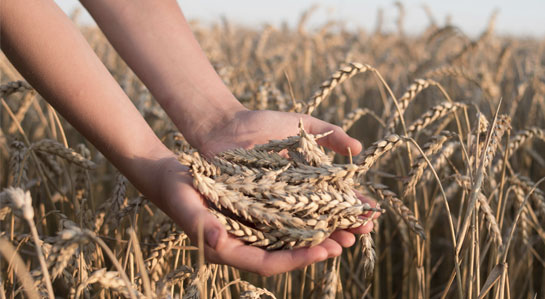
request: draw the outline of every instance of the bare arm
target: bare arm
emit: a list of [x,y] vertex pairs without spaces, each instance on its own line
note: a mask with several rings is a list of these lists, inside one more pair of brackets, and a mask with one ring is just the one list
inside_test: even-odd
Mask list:
[[149,89],[190,143],[198,149],[203,142],[199,137],[206,136],[218,126],[233,118],[235,113],[245,109],[222,82],[200,47],[175,0],[150,1],[146,0],[82,0],[81,2],[94,18],[99,26],[122,57]]
[[[2,0],[0,4],[0,34],[2,50],[21,73],[37,90],[52,105],[86,137],[143,193],[162,209],[195,240],[199,221],[204,222],[205,252],[209,261],[227,264],[266,275],[284,272],[341,254],[340,244],[330,239],[315,247],[287,251],[267,252],[261,249],[244,245],[241,241],[228,237],[226,230],[213,215],[207,212],[198,193],[192,187],[192,180],[186,169],[178,163],[175,157],[158,139],[71,22],[53,2],[48,0]],[[188,104],[184,101],[171,104],[176,109],[190,109],[176,112],[191,111],[193,105],[202,105],[198,102],[189,102],[190,106],[175,106]]]
[[[356,140],[351,138],[340,128],[306,115],[268,111],[250,111],[244,108],[222,82],[200,47],[175,0],[152,1],[148,0],[80,0],[94,18],[113,46],[149,89],[165,110],[189,142],[201,152],[209,156],[233,147],[250,147],[255,144],[264,143],[272,139],[280,139],[296,134],[298,121],[302,118],[307,130],[312,133],[323,133],[334,129],[334,134],[319,140],[320,144],[345,155],[349,153],[358,154],[361,150],[361,144]],[[341,246],[347,247],[352,245],[355,239],[353,233],[369,232],[372,228],[371,221],[368,226],[349,231],[337,231],[322,245],[330,257],[341,253]],[[288,268],[285,261],[271,263],[271,270],[276,273]],[[235,257],[219,257],[219,261],[240,265],[248,260],[235,261]],[[251,267],[266,268],[251,261]]]
[[3,0],[0,11],[1,44],[2,50],[21,73],[38,91],[46,99],[69,121],[83,134],[144,193],[152,198],[158,198],[154,182],[141,175],[138,169],[155,165],[157,161],[174,156],[162,144],[94,53],[78,30],[58,7],[52,1],[32,0],[25,1]]
[[[340,128],[313,118],[295,114],[267,113],[255,113],[244,108],[227,88],[215,71],[197,42],[176,1],[172,0],[151,1],[147,0],[81,0],[82,4],[87,8],[109,40],[123,58],[150,90],[189,142],[200,151],[210,155],[234,146],[250,146],[257,143],[264,143],[271,139],[280,139],[297,133],[297,121],[303,116],[307,128],[314,133],[322,133],[333,129],[335,133],[320,141],[323,145],[343,154],[348,154],[347,146],[353,155],[361,152],[361,144],[347,135]],[[218,142],[223,136],[231,136],[226,140]]]

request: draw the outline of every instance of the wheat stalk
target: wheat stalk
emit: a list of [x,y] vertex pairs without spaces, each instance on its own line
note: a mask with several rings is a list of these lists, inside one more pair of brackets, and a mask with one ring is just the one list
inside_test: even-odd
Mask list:
[[374,243],[370,233],[366,233],[368,234],[361,234],[359,240],[362,246],[362,255],[364,258],[363,266],[365,271],[366,275],[368,275],[372,274],[376,260],[376,253],[374,247]]
[[497,242],[498,246],[502,246],[503,241],[502,240],[502,235],[497,222],[494,214],[491,208],[488,203],[486,196],[481,193],[478,196],[478,202],[480,209],[484,215],[486,221],[493,240]]
[[409,179],[406,181],[404,190],[403,197],[407,197],[410,193],[414,192],[416,186],[419,181],[424,173],[424,171],[428,164],[424,157],[428,157],[434,154],[438,151],[442,149],[444,143],[448,140],[452,133],[448,132],[443,132],[441,135],[435,136],[428,143],[423,146],[424,155],[418,157],[411,167],[411,170],[409,174]]
[[337,266],[338,262],[338,258],[334,258],[328,263],[323,276],[321,280],[320,294],[320,298],[328,299],[332,299],[336,298],[337,290],[338,283],[339,279]]
[[[541,140],[545,142],[545,130],[535,127],[519,131],[511,138],[507,147],[508,158],[514,154],[521,146],[523,144],[532,139],[537,139]],[[496,174],[500,172],[503,167],[503,159],[498,159],[498,161],[494,164],[493,168],[492,173]]]
[[[125,297],[130,297],[130,293],[135,292],[136,286],[133,287],[133,290],[128,290],[125,283],[117,271],[109,271],[108,272],[106,268],[102,268],[93,272],[90,276],[77,287],[76,292],[76,298],[80,298],[81,294],[86,287],[91,284],[99,283],[102,287],[113,290],[120,293]],[[136,291],[136,298],[147,298],[141,292]]]
[[12,210],[19,211],[23,219],[26,221],[30,228],[32,237],[35,244],[35,248],[38,258],[43,276],[43,280],[45,283],[47,290],[47,294],[49,298],[54,298],[54,293],[50,276],[44,256],[43,252],[40,246],[41,243],[36,226],[34,222],[34,210],[32,204],[32,199],[29,191],[26,192],[19,188],[7,188],[4,192],[11,200]]
[[263,297],[264,295],[269,297],[273,299],[276,299],[276,296],[272,293],[266,289],[257,287],[246,281],[239,281],[238,283],[241,285],[244,291],[240,294],[240,298],[243,299],[259,299]]

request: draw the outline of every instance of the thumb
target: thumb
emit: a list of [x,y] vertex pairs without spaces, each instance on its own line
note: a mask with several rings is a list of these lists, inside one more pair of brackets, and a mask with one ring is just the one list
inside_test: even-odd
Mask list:
[[[346,156],[350,154],[355,155],[359,154],[362,149],[361,143],[357,140],[351,137],[338,126],[311,117],[307,120],[309,132],[313,134],[318,134],[325,133],[329,131],[333,131],[333,133],[325,137],[318,139],[317,143],[338,153]],[[348,148],[351,148],[349,153]]]
[[205,222],[204,229],[204,235],[206,244],[214,250],[221,246],[224,242],[227,237],[227,233],[225,228],[218,220],[214,215],[208,213],[207,218],[211,218]]
[[185,220],[188,225],[188,231],[186,231],[192,241],[193,245],[200,246],[200,244],[204,244],[204,252],[206,260],[213,263],[220,264],[226,263],[222,259],[219,253],[222,250],[218,250],[227,244],[228,238],[227,232],[225,228],[216,217],[203,206],[191,211],[194,213],[189,213],[190,217],[187,217]]
[[204,239],[204,244],[214,249],[218,248],[224,242],[227,237],[227,232],[224,226],[220,223],[218,219],[206,209],[203,209],[197,213],[194,218],[191,234],[194,240],[198,242],[201,235]]
[[189,191],[184,200],[177,199],[169,201],[164,210],[187,234],[195,245],[199,244],[200,238],[209,247],[213,249],[217,248],[227,237],[227,232],[225,228],[216,217],[209,211],[197,192],[192,187],[188,186]]

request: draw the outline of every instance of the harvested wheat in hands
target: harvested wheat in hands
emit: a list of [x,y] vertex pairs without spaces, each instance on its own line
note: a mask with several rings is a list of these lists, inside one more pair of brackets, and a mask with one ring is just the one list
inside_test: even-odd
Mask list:
[[[316,143],[316,139],[326,136],[332,132],[319,135],[308,134],[304,129],[301,121],[299,134],[283,140],[274,140],[249,150],[241,149],[228,150],[208,161],[196,152],[180,154],[179,158],[181,163],[190,167],[194,186],[206,199],[210,210],[225,226],[228,232],[248,244],[269,249],[286,249],[318,245],[336,230],[354,228],[366,224],[371,218],[368,213],[379,212],[380,208],[371,206],[367,203],[362,203],[353,190],[359,183],[359,177],[365,173],[384,151],[373,145],[365,152],[362,165],[348,164],[333,165],[329,158]],[[394,146],[397,142],[392,142],[388,147]],[[391,141],[397,137],[393,134]],[[288,155],[280,155],[285,151]]]

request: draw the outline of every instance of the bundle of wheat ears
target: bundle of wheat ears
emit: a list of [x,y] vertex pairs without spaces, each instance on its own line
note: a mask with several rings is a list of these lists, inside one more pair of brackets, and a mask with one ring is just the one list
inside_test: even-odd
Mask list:
[[[299,127],[299,134],[283,140],[273,140],[266,144],[256,146],[252,149],[237,149],[225,151],[209,162],[196,152],[180,154],[179,161],[191,168],[194,187],[207,199],[210,211],[222,222],[231,234],[251,245],[265,248],[269,250],[282,248],[287,249],[319,244],[337,229],[347,229],[366,224],[371,218],[362,216],[381,210],[366,203],[362,203],[353,189],[358,185],[361,177],[379,157],[401,139],[396,135],[392,135],[386,140],[373,145],[365,152],[363,164],[332,164],[331,160],[317,144],[316,139],[329,135],[332,131],[321,135],[313,135],[306,132],[301,121]],[[280,155],[283,150],[288,155]]]
[[[338,229],[348,229],[364,225],[373,218],[374,213],[382,211],[378,206],[372,207],[367,203],[362,203],[354,190],[362,187],[364,175],[381,156],[397,147],[405,138],[392,134],[368,147],[355,164],[334,164],[315,141],[332,133],[313,135],[306,132],[300,120],[298,135],[289,137],[283,140],[271,140],[268,144],[259,145],[250,150],[242,149],[228,150],[208,161],[195,151],[180,154],[179,161],[190,167],[195,188],[206,198],[210,210],[224,225],[229,233],[248,244],[272,250],[281,248],[286,249],[317,245]],[[403,219],[413,231],[423,236],[423,229],[411,211],[390,191],[377,184],[366,184],[368,188]],[[370,234],[362,235],[363,250],[372,251],[366,257],[367,266],[371,271],[374,261],[374,254]],[[441,147],[449,134],[442,133],[437,141],[425,146],[428,153]],[[423,172],[426,162],[415,165]]]
[[[251,149],[235,149],[226,151],[208,161],[196,151],[190,150],[180,154],[179,161],[191,169],[194,187],[206,198],[209,209],[224,225],[228,232],[250,245],[266,248],[267,250],[286,249],[318,245],[337,229],[348,229],[365,225],[375,213],[381,211],[380,206],[374,207],[361,201],[354,190],[363,187],[366,173],[383,155],[391,151],[429,124],[465,105],[460,103],[448,101],[432,108],[408,128],[406,138],[392,133],[366,149],[356,163],[342,164],[333,164],[331,158],[315,141],[328,135],[333,131],[318,135],[306,133],[301,119],[299,125],[299,134],[282,140],[272,140],[266,144],[258,145]],[[337,85],[359,73],[371,71],[380,76],[376,69],[366,64],[352,63],[343,66],[321,85],[307,104],[294,103],[293,111],[305,110],[308,114],[312,113]],[[423,229],[411,211],[390,191],[377,184],[367,184],[367,189],[375,194],[403,219],[413,231],[423,237]],[[406,194],[413,190],[428,165],[425,156],[435,154],[454,133],[442,132],[426,144],[419,160],[414,164],[406,189]],[[390,120],[388,128],[393,131],[403,110],[417,93],[430,85],[431,80],[417,80],[400,100],[398,114]],[[362,109],[347,120],[360,117],[368,112]]]

